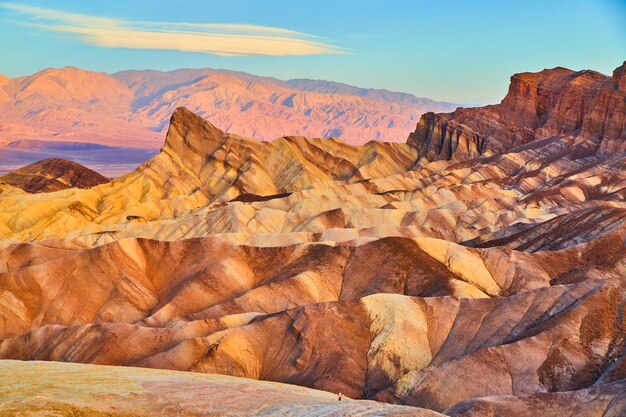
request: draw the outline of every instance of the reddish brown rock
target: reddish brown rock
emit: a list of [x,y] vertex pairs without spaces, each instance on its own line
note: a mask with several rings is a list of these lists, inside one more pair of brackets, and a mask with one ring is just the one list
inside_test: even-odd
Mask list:
[[626,90],[624,86],[624,64],[616,69],[612,77],[588,70],[576,72],[560,67],[535,73],[523,73],[512,76],[508,94],[500,104],[476,108],[460,108],[452,113],[426,113],[420,120],[414,133],[409,136],[408,143],[420,150],[420,156],[430,161],[444,159],[469,159],[487,152],[496,153],[534,141],[556,136],[574,136],[579,141],[587,141],[596,149],[607,152],[626,151]]

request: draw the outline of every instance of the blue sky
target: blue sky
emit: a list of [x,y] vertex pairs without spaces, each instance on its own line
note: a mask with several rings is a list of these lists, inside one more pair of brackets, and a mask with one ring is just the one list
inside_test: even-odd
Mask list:
[[332,80],[362,86],[409,92],[419,96],[462,103],[481,104],[498,102],[505,94],[511,73],[561,66],[576,69],[594,69],[608,74],[626,59],[626,0],[567,1],[555,0],[508,1],[448,0],[379,1],[357,0],[278,1],[270,0],[192,0],[172,2],[154,0],[64,1],[0,1],[0,73],[13,77],[32,73],[48,67],[76,66],[87,69],[110,72],[126,69],[156,69],[167,70],[184,67],[207,67],[233,69],[280,78],[307,78]]

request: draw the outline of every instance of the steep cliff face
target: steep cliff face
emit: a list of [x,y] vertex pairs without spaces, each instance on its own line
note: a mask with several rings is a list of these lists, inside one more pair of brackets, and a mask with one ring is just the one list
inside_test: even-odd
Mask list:
[[512,76],[508,93],[500,104],[476,108],[460,108],[452,113],[428,113],[422,116],[414,133],[409,136],[408,143],[418,149],[421,157],[430,160],[469,159],[487,152],[499,152],[534,141],[556,136],[570,136],[589,143],[592,149],[602,152],[626,151],[626,62],[615,70],[612,77],[588,70],[576,72],[560,67],[535,73],[521,73]]

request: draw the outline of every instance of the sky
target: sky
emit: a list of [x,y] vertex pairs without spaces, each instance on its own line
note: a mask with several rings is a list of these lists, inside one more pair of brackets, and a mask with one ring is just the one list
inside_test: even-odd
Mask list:
[[505,95],[511,74],[561,66],[576,70],[592,69],[609,74],[626,59],[626,0],[528,0],[524,1],[436,0],[318,0],[314,1],[238,0],[179,0],[175,2],[154,0],[62,1],[22,1],[4,2],[0,0],[0,73],[10,77],[26,75],[51,67],[72,66],[111,73],[129,69],[169,70],[186,67],[208,67],[236,70],[283,79],[298,78],[324,79],[370,88],[380,88],[411,93],[417,96],[465,104],[497,103]]

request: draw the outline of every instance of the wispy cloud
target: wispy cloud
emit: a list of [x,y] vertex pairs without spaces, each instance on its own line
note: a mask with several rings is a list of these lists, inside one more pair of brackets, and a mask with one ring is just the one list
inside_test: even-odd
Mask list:
[[74,37],[85,43],[107,48],[153,49],[186,51],[228,56],[262,55],[277,56],[347,53],[344,49],[330,44],[323,38],[300,32],[282,28],[242,24],[225,24],[133,21],[72,13],[52,9],[12,3],[0,3],[0,8],[11,10],[27,18],[14,22]]

